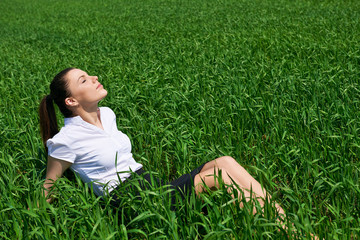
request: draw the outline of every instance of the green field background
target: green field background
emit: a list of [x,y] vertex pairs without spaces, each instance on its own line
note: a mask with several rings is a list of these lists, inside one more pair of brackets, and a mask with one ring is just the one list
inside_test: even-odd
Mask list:
[[[360,153],[360,23],[360,1],[312,1],[185,0],[108,0],[45,1],[1,0],[0,5],[0,206],[0,239],[148,239],[160,238],[181,239],[307,239],[312,232],[325,239],[357,239],[360,229],[360,165],[358,157]],[[46,155],[40,139],[37,113],[40,99],[49,92],[49,84],[56,73],[67,67],[77,67],[97,76],[109,94],[99,105],[111,107],[116,114],[119,129],[131,138],[135,159],[167,182],[188,172],[200,164],[223,155],[231,155],[253,175],[286,210],[289,234],[280,229],[270,202],[265,210],[254,215],[247,211],[254,202],[244,202],[244,209],[232,203],[224,188],[203,196],[202,200],[194,199],[178,212],[172,212],[166,204],[159,204],[164,197],[156,191],[145,193],[141,204],[131,194],[123,201],[124,207],[114,212],[106,201],[96,197],[76,176],[70,175],[58,181],[54,204],[46,204],[40,194],[46,167]]]

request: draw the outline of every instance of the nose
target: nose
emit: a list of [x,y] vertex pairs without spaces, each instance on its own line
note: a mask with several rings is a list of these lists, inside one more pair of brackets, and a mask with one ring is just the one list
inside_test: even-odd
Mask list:
[[97,76],[93,76],[93,82],[97,82],[98,81],[98,77]]

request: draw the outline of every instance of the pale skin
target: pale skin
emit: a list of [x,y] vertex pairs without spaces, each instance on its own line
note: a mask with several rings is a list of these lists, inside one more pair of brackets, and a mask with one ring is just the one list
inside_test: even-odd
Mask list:
[[[203,183],[210,189],[219,187],[219,183],[216,179],[220,171],[222,180],[226,185],[232,185],[234,181],[243,191],[246,199],[250,198],[250,189],[254,196],[263,207],[266,196],[266,192],[262,187],[259,182],[254,179],[244,168],[231,157],[227,156],[223,156],[205,164],[200,173],[195,176],[194,182],[196,194],[199,194],[205,190]],[[106,96],[107,92],[98,81],[98,76],[90,76],[85,72],[79,69],[73,69],[67,73],[66,78],[68,82],[68,87],[71,93],[71,97],[66,98],[65,102],[67,106],[74,114],[74,116],[80,116],[83,120],[100,128],[103,129],[98,108],[98,102]],[[72,165],[69,162],[49,156],[48,158],[46,178],[44,185],[44,194],[48,202],[51,202],[52,198],[48,196],[54,182],[63,175],[64,171]],[[279,214],[285,214],[283,209],[277,204],[276,205]],[[229,186],[228,191],[234,197],[232,190]]]

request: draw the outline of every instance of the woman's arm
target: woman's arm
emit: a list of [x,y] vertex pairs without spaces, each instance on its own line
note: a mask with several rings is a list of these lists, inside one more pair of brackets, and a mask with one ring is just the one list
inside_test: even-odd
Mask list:
[[65,170],[69,168],[72,164],[72,163],[58,159],[48,156],[47,168],[46,179],[44,185],[44,195],[47,199],[45,200],[50,203],[52,200],[52,198],[48,196],[50,192],[54,182],[59,178],[61,177]]

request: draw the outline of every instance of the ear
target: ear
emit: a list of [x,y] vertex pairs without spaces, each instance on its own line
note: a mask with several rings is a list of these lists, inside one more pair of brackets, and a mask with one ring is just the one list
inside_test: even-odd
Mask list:
[[69,97],[65,99],[65,104],[70,107],[74,107],[78,105],[79,104],[77,100],[76,99],[72,97]]

